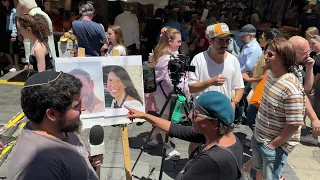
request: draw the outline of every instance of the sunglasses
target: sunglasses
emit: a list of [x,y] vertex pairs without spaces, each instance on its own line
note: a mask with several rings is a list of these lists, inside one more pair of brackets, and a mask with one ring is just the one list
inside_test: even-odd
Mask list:
[[216,41],[217,41],[219,45],[229,45],[231,43],[231,39],[224,39],[226,40],[222,39],[216,39]]
[[197,117],[204,118],[210,121],[219,120],[217,118],[213,118],[206,115],[197,113],[194,108],[192,111],[192,118],[193,120],[197,118]]
[[276,53],[269,51],[265,51],[265,55],[266,54],[268,58],[270,58],[276,55],[274,54]]

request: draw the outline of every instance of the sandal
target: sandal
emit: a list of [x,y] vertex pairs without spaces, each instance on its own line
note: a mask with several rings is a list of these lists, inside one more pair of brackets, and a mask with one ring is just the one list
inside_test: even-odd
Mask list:
[[181,155],[179,152],[172,147],[168,145],[164,145],[167,150],[166,153],[167,158],[172,159],[170,160],[176,161],[180,159]]

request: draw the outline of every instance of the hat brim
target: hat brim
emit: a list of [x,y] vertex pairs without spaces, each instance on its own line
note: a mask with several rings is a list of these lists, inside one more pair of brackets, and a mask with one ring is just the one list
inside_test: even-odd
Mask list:
[[229,36],[231,37],[235,37],[235,35],[231,33],[226,33],[213,37],[216,38],[221,38]]

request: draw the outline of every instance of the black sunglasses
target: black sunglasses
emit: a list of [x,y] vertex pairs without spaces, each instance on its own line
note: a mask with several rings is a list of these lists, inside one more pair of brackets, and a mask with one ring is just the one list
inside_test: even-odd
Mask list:
[[274,55],[275,57],[275,53],[270,51],[265,51],[265,53],[268,57],[269,58],[273,57]]

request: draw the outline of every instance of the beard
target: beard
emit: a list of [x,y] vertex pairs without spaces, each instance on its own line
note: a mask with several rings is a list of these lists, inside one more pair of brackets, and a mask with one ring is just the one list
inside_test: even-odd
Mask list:
[[61,118],[58,122],[58,126],[60,131],[63,132],[74,132],[79,131],[82,125],[82,121],[81,123],[80,118],[79,120],[74,122],[70,124],[68,124],[67,125],[66,120],[65,118]]
[[92,91],[91,93],[87,95],[87,101],[83,102],[87,110],[90,106],[91,106],[94,101],[94,94]]

